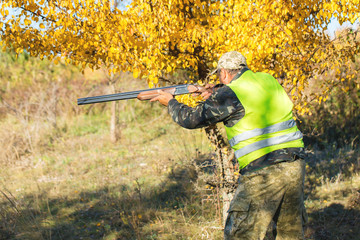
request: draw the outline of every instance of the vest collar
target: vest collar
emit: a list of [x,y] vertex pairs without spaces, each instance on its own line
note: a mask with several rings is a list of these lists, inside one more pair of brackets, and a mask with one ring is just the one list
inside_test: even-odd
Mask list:
[[231,81],[231,82],[241,77],[242,74],[248,70],[250,69],[246,67],[245,67],[241,70],[239,71],[241,72],[239,72],[235,75]]

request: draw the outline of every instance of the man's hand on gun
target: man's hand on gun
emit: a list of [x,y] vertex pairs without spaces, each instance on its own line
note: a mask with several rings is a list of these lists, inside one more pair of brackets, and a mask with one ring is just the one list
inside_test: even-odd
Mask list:
[[[150,100],[152,102],[159,101],[162,105],[167,106],[169,101],[175,97],[171,94],[167,92],[161,91],[159,91],[159,95],[155,97]],[[214,84],[207,84],[205,87],[206,91],[202,92],[201,94],[199,93],[192,93],[192,96],[197,96],[200,94],[201,97],[205,100],[209,98],[213,92],[213,90]]]
[[168,102],[175,97],[171,94],[167,92],[161,91],[159,91],[159,95],[151,99],[150,98],[150,102],[152,102],[159,101],[162,105],[167,106],[168,106]]
[[207,90],[205,91],[202,93],[201,92],[201,97],[205,100],[206,100],[210,97],[213,92],[214,89],[213,89],[215,85],[213,84],[206,84],[205,89]]

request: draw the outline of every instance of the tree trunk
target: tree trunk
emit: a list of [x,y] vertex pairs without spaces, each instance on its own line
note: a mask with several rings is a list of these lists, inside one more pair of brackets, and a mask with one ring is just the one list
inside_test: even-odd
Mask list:
[[50,106],[51,110],[50,111],[51,116],[50,117],[50,121],[54,129],[55,128],[56,130],[57,126],[57,101],[58,103],[57,93],[58,87],[56,83],[53,83],[52,85],[52,89],[50,101],[51,105]]
[[[110,139],[112,143],[114,143],[118,141],[120,134],[119,128],[118,109],[118,101],[112,101],[111,104],[111,111],[110,130]],[[110,87],[111,94],[117,93],[116,92],[115,87],[115,83],[110,79],[109,83]]]
[[215,184],[220,188],[219,194],[222,195],[222,212],[222,223],[224,227],[227,215],[227,210],[229,209],[230,203],[232,199],[236,189],[237,183],[235,175],[235,168],[233,160],[234,158],[234,154],[227,144],[227,141],[224,139],[216,125],[212,125],[204,129],[208,138],[211,142],[216,148],[216,160],[215,158],[216,166],[216,182],[211,184]]
[[222,194],[223,199],[223,203],[222,212],[223,210],[222,218],[223,222],[222,220],[223,227],[225,226],[228,212],[227,212],[230,206],[230,203],[233,198],[235,192],[227,192],[226,189],[223,189]]

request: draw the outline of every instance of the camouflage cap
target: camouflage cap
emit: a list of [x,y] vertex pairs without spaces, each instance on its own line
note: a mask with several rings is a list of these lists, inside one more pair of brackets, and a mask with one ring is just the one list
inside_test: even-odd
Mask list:
[[240,52],[235,51],[231,51],[226,53],[221,56],[218,62],[217,67],[214,71],[212,71],[210,75],[214,74],[215,73],[220,69],[240,69],[246,66],[247,66],[246,59]]

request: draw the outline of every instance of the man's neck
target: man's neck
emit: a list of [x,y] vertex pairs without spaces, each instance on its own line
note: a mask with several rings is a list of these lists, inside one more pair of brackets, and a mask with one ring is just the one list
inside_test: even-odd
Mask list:
[[250,69],[248,67],[244,67],[236,74],[235,74],[230,82],[232,82],[232,81],[237,79],[241,77],[241,75],[246,71]]

